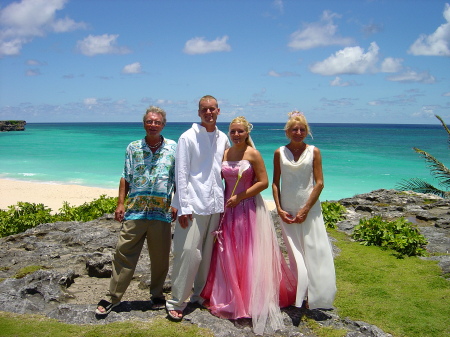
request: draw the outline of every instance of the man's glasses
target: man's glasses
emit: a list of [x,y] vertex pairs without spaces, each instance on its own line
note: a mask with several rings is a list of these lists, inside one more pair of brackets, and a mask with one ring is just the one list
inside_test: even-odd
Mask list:
[[157,126],[161,126],[162,124],[162,122],[161,121],[147,120],[145,122],[146,125],[151,125],[153,124]]

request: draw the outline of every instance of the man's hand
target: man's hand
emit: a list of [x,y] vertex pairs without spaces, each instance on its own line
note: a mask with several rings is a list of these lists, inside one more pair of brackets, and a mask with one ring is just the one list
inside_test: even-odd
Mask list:
[[175,209],[177,208],[171,207],[171,220],[174,221],[176,220],[177,216],[177,211],[179,210]]
[[123,204],[119,204],[121,205],[118,205],[115,211],[115,220],[122,222],[124,218],[125,210],[125,208]]
[[189,222],[188,220],[192,221],[193,219],[193,218],[192,214],[189,214],[185,215],[181,215],[178,217],[178,221],[180,225],[183,229],[187,228],[189,224]]

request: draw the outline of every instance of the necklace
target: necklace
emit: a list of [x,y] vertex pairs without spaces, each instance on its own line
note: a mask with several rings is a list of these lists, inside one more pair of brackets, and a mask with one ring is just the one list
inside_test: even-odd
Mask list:
[[157,144],[153,145],[153,146],[148,143],[150,142],[147,142],[147,144],[150,149],[154,149],[158,148],[161,144],[163,140],[163,139],[160,135],[160,140]]
[[304,144],[304,146],[297,148],[291,148],[291,151],[296,152],[302,151],[306,148],[306,144]]

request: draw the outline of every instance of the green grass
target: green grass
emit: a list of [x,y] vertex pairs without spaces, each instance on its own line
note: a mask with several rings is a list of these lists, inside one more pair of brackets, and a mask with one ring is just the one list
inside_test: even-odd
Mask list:
[[450,282],[442,278],[442,272],[436,261],[423,260],[417,257],[406,257],[402,259],[398,259],[392,250],[385,250],[375,246],[364,246],[351,241],[343,232],[331,231],[331,235],[338,239],[337,245],[341,250],[341,255],[335,259],[338,292],[335,303],[341,318],[347,317],[353,320],[361,320],[377,326],[383,330],[396,336],[418,337],[445,336],[450,334],[449,318],[450,314]]
[[104,336],[113,337],[141,337],[157,337],[170,337],[174,336],[187,337],[192,337],[199,336],[210,337],[214,335],[210,331],[198,327],[189,323],[184,324],[174,323],[165,319],[157,318],[148,322],[133,321],[129,322],[119,322],[103,325],[73,325],[61,323],[55,320],[36,315],[21,315],[4,312],[0,312],[0,336],[30,337],[28,336],[39,337],[49,336],[56,337],[73,337],[77,336],[90,337]]

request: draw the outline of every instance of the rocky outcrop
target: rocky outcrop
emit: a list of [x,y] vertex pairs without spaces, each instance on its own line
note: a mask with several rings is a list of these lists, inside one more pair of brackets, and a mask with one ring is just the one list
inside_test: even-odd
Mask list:
[[[113,310],[105,319],[98,319],[94,313],[95,305],[104,295],[108,287],[111,270],[111,262],[120,226],[110,214],[91,222],[61,222],[40,225],[23,233],[0,239],[0,278],[4,279],[0,284],[0,310],[23,314],[38,313],[70,324],[103,324],[116,321],[143,320],[166,316],[164,310],[150,310],[148,286],[150,282],[148,254],[144,246],[132,283],[124,296],[124,302]],[[417,225],[429,241],[428,250],[434,252],[446,252],[450,249],[449,228],[449,202],[440,198],[385,190],[380,190],[339,201],[348,209],[345,220],[337,224],[340,230],[350,233],[361,217],[380,214],[385,218],[404,216]],[[276,336],[315,336],[300,319],[304,316],[312,318],[325,326],[348,331],[347,336],[390,336],[376,327],[364,322],[357,322],[339,317],[335,310],[305,310],[291,307],[283,310],[286,328],[277,332]],[[217,336],[253,336],[250,320],[229,321],[217,318],[204,309],[189,306],[183,324],[193,324],[210,329]],[[38,264],[42,269],[19,279],[13,278],[21,268]],[[441,255],[429,258],[437,259],[445,272],[449,266],[448,255]],[[166,282],[166,291],[170,293],[170,281],[171,269]]]
[[402,217],[417,226],[422,235],[427,239],[428,243],[426,249],[431,255],[423,259],[436,260],[441,268],[445,277],[450,279],[450,201],[437,196],[391,190],[380,189],[369,193],[358,195],[352,198],[342,199],[338,201],[347,208],[346,220],[342,221],[337,224],[339,230],[351,234],[361,218],[367,217],[380,216],[385,220],[391,220]]
[[24,131],[25,129],[26,121],[20,120],[9,120],[7,121],[0,121],[0,131]]

